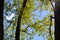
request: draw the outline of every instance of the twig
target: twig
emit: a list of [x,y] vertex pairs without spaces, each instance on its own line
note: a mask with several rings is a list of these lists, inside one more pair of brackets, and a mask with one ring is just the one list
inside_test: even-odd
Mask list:
[[32,36],[33,35],[25,31],[21,30],[20,31],[28,34]]

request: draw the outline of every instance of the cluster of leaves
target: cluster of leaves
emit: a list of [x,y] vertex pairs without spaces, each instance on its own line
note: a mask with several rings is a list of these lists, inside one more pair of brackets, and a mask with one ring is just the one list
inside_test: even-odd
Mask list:
[[[25,38],[28,40],[33,40],[33,38],[36,32],[37,34],[38,32],[39,36],[43,36],[43,37],[48,39],[48,40],[52,40],[49,35],[49,29],[50,25],[49,27],[50,23],[50,15],[54,16],[52,15],[55,15],[53,13],[53,9],[49,0],[28,0],[26,3],[25,9],[24,9],[21,20],[23,21],[21,21],[20,34],[20,40],[25,40]],[[10,12],[8,11],[13,12],[15,11],[16,15],[19,14],[18,13],[18,9],[21,10],[22,6],[23,0],[19,0],[19,4],[20,8],[18,8],[18,6],[17,0],[13,0],[13,3],[12,4],[8,4],[8,2],[6,2],[4,3],[5,7],[4,11],[6,8],[6,12],[4,12],[5,15],[6,13],[9,14],[7,12]],[[8,27],[5,31],[5,35],[4,39],[7,40],[8,40],[9,37],[8,36],[9,33],[10,35],[10,40],[12,37],[12,40],[14,40],[15,36],[15,33],[17,20],[16,20],[18,16],[17,15],[15,18],[15,21],[10,25],[12,26],[8,26]],[[46,15],[43,19],[43,20],[36,19],[36,20],[32,17],[36,16],[36,15],[32,13],[38,9],[40,9],[41,12],[43,12],[43,10],[49,10],[50,12],[50,13]],[[54,35],[54,30],[51,30],[51,33],[53,36],[52,35],[53,39],[55,38],[53,37]],[[29,32],[28,28],[33,29],[33,30],[30,34]],[[35,3],[39,1],[39,3],[40,1],[39,6],[35,6],[37,5]],[[52,23],[51,27],[54,27],[54,21],[52,21]],[[33,22],[34,19],[36,21],[34,22]],[[12,10],[14,9],[14,8],[15,6],[15,10]],[[44,36],[46,35],[46,37]],[[6,36],[7,38],[5,38]],[[25,26],[24,27],[24,25],[25,25]],[[48,35],[47,36],[47,34],[48,34]],[[27,39],[27,37],[28,37],[28,38]],[[33,19],[33,20],[32,20],[32,19]],[[44,34],[45,34],[45,35],[44,35]]]

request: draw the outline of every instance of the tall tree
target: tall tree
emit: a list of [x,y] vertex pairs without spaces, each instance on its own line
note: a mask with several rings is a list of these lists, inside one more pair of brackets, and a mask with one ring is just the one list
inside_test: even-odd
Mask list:
[[26,5],[27,0],[23,0],[22,9],[20,11],[20,15],[19,13],[18,18],[16,30],[15,40],[20,40],[20,31],[21,21],[21,17],[23,13],[24,9]]
[[0,40],[3,40],[3,34],[4,36],[3,31],[4,33],[3,28],[3,9],[4,3],[3,2],[5,1],[0,1]]
[[56,0],[55,5],[55,40],[60,40],[60,0]]

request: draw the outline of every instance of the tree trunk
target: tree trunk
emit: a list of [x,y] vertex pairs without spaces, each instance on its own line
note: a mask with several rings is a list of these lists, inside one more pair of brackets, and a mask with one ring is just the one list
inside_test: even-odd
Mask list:
[[3,7],[4,5],[3,0],[2,1],[0,0],[0,40],[3,40],[4,31],[3,28]]
[[15,35],[16,33],[15,37],[15,40],[20,40],[20,31],[21,21],[21,17],[23,13],[24,9],[26,5],[27,0],[23,0],[22,9],[21,11],[20,9],[20,16],[19,14],[17,24],[16,31]]
[[60,0],[56,0],[55,3],[55,40],[60,40]]

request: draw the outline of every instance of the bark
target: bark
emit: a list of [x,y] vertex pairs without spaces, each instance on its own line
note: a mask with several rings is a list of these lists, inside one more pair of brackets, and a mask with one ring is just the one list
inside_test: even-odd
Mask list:
[[56,0],[55,3],[55,40],[60,40],[60,0]]
[[2,1],[0,0],[0,40],[3,40],[4,31],[3,28],[3,7],[4,5],[3,0]]
[[21,21],[21,17],[23,13],[24,9],[26,5],[27,0],[23,0],[22,9],[21,11],[20,9],[20,16],[19,14],[17,24],[16,31],[15,35],[16,33],[15,37],[15,40],[20,40],[20,31]]

